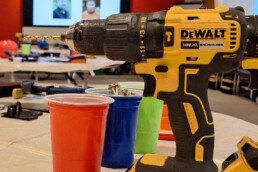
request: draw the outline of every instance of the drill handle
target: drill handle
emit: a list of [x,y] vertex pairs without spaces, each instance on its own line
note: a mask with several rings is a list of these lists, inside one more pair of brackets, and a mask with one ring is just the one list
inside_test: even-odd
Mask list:
[[176,92],[162,92],[162,91],[158,93],[158,98],[163,100],[168,104],[169,118],[172,129],[176,139],[176,146],[177,148],[176,157],[180,158],[189,159],[200,162],[207,161],[212,161],[213,157],[214,137],[214,130],[213,121],[210,110],[208,102],[207,93],[208,81],[209,75],[201,68],[191,68],[182,65],[179,70],[179,86]]

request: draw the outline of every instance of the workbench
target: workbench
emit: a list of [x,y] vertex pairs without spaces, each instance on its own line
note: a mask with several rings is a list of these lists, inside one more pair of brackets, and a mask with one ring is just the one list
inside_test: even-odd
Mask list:
[[[32,121],[25,121],[0,117],[0,172],[52,172],[52,159],[51,146],[50,123],[49,113],[45,113],[36,120]],[[236,144],[240,141],[243,136],[248,136],[258,142],[258,126],[242,120],[226,115],[213,112],[214,123],[215,127],[215,141],[214,160],[220,169],[222,162],[232,153],[237,150]],[[158,149],[157,154],[173,156],[175,155],[175,142],[171,141],[164,141],[158,140]],[[102,172],[116,172],[125,171],[125,169],[112,169],[102,168]],[[34,103],[48,103],[43,99],[41,100],[35,100]],[[143,155],[135,155],[135,160],[139,159]],[[5,99],[9,101],[13,98]]]

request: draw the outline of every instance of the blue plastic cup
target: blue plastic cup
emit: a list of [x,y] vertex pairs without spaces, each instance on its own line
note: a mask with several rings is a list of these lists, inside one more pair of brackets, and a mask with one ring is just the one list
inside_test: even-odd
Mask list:
[[134,153],[136,136],[138,120],[139,110],[140,103],[143,95],[132,96],[128,97],[121,96],[117,96],[113,95],[111,90],[105,89],[96,89],[87,89],[86,92],[95,94],[104,95],[111,97],[116,101],[112,104],[110,106],[107,119],[106,131],[102,164],[103,167],[112,168],[129,168],[133,164],[134,160]]

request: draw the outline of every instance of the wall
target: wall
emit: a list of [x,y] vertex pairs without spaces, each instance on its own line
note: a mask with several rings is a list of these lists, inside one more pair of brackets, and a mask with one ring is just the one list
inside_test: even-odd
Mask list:
[[255,10],[255,15],[258,15],[258,1],[255,1],[255,8],[254,6]]
[[246,15],[252,15],[257,14],[258,10],[257,11],[258,4],[257,0],[216,0],[216,5],[226,5],[230,7],[242,6],[245,9]]
[[223,5],[223,0],[215,0],[215,7],[220,6],[218,5]]
[[141,12],[146,13],[158,11],[164,10],[168,10],[174,3],[182,3],[185,1],[183,0],[131,0],[131,12]]
[[22,15],[23,17],[22,10],[22,0],[0,0],[0,19],[1,17],[0,24],[0,40],[3,40],[7,39],[16,40],[15,37],[15,33],[17,32],[21,32],[22,30],[23,20]]
[[[0,40],[8,39],[15,40],[16,40],[14,36],[16,32],[22,32],[23,19],[22,16],[23,16],[22,11],[22,0],[0,0],[0,19],[1,17],[0,24]],[[163,10],[167,10],[175,3],[182,3],[185,1],[183,0],[131,0],[131,11],[134,12],[151,12]],[[216,5],[220,4],[223,0],[216,0]]]

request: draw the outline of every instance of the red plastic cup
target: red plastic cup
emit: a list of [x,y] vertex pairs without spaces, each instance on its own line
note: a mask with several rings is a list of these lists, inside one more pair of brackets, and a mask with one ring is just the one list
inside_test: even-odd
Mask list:
[[102,96],[83,94],[59,94],[55,95],[46,96],[46,99],[49,103],[51,126],[52,151],[53,155],[53,172],[80,172],[84,171],[95,172],[100,172],[100,170],[102,159],[104,142],[107,114],[108,113],[109,105],[115,101],[111,98]]

